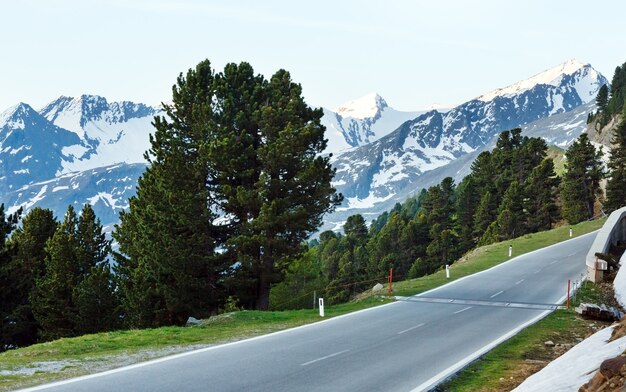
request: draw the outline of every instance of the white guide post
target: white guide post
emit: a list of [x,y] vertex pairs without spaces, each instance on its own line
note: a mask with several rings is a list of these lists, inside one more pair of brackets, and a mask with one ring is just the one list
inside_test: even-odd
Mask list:
[[573,234],[572,229],[570,226],[569,231],[569,237],[571,238]]
[[319,298],[319,311],[320,317],[324,317],[324,302],[323,298]]
[[508,256],[511,257],[512,255],[512,245],[509,246],[509,251]]
[[446,264],[445,269],[446,267],[446,278],[448,278],[449,280],[450,276],[450,272],[449,265]]

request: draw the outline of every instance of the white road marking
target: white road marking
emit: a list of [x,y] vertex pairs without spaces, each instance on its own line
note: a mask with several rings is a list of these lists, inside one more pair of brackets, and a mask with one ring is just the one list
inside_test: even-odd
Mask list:
[[397,333],[399,335],[410,331],[421,327],[425,325],[424,323],[421,323],[417,325],[410,328],[404,330]]
[[319,358],[306,362],[301,364],[301,366],[306,366],[320,361],[334,357],[340,355],[349,351],[350,350],[345,350],[338,352]]
[[550,262],[550,264],[554,264],[558,262],[560,260],[552,260],[554,261]]
[[500,291],[490,296],[490,298],[493,298],[503,293],[505,291]]
[[472,306],[468,306],[470,307],[467,307],[458,311],[455,311],[454,314],[458,314],[472,308]]
[[515,285],[519,285],[520,283],[524,282],[525,279],[522,279],[518,281],[515,283]]
[[535,271],[534,274],[536,274],[542,271],[542,269],[539,269]]

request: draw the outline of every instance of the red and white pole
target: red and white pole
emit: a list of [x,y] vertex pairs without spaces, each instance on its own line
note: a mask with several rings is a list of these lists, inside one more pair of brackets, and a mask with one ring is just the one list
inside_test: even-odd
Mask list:
[[571,282],[572,281],[568,280],[567,293],[567,309],[571,308],[570,307],[570,288]]

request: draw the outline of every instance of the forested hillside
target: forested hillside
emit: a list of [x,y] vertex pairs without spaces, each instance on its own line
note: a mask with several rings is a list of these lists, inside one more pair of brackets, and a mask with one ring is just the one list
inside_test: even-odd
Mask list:
[[[473,163],[471,172],[458,185],[449,177],[375,219],[369,228],[361,215],[352,215],[345,224],[343,234],[330,231],[323,232],[305,256],[291,265],[284,282],[274,288],[274,301],[279,308],[283,298],[306,296],[305,303],[310,302],[305,293],[314,289],[332,301],[344,301],[388,274],[392,268],[394,281],[422,276],[452,263],[473,247],[518,237],[525,234],[549,229],[564,219],[573,224],[594,217],[594,204],[600,192],[599,182],[603,174],[600,155],[589,141],[586,134],[581,135],[566,152],[565,173],[562,178],[555,174],[553,160],[547,157],[548,147],[543,139],[523,137],[519,128],[501,133],[494,150],[481,153]],[[303,287],[299,282],[309,282]]]

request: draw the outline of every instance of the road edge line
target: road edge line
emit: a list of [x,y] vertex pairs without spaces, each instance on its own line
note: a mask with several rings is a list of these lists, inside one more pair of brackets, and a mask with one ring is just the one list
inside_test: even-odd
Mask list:
[[[411,390],[410,392],[420,392],[429,391],[447,378],[460,371],[472,362],[493,349],[502,343],[516,335],[527,327],[536,323],[554,311],[555,310],[547,310],[523,324],[506,333],[490,343],[462,359],[453,365],[434,376]],[[558,300],[557,303],[563,303],[567,297],[564,296]]]
[[329,322],[368,311],[381,308],[392,305],[401,303],[401,301],[395,301],[385,304],[379,305],[318,321],[274,332],[232,342],[218,344],[211,346],[154,359],[147,361],[95,373],[58,381],[36,386],[16,390],[16,392],[26,392],[39,391],[86,380],[135,369],[185,357],[235,345],[271,337],[277,335],[294,331]]
[[519,255],[509,260],[503,262],[499,264],[493,266],[487,269],[470,274],[440,286],[433,288],[421,293],[413,295],[418,297],[435,291],[457,283],[462,281],[470,277],[485,273],[505,265],[508,263],[515,261],[519,258],[528,256],[530,254],[561,245],[562,245],[570,241],[578,240],[584,237],[589,235],[596,234],[601,229],[597,229],[597,230],[563,241],[541,248]]

